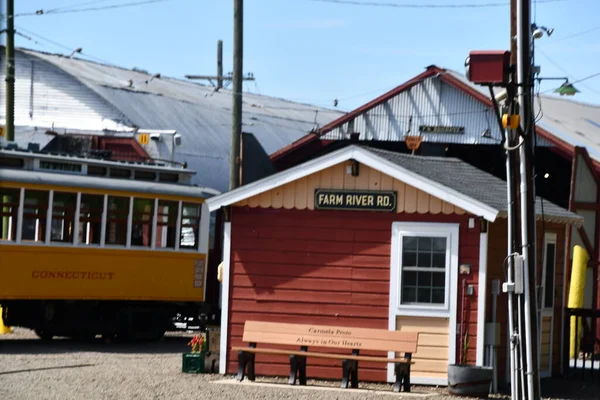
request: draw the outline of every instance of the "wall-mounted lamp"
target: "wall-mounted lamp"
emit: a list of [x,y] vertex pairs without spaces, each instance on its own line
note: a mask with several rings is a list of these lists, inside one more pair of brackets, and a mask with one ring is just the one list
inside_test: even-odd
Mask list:
[[346,174],[355,177],[359,175],[359,162],[355,160],[351,160],[349,164],[346,167]]
[[459,267],[459,274],[463,275],[467,275],[470,274],[471,270],[471,264],[461,264]]
[[536,24],[532,24],[531,28],[532,30],[532,35],[533,39],[539,39],[544,36],[544,32],[546,33],[549,38],[555,30],[552,28],[547,28],[543,26],[537,26]]

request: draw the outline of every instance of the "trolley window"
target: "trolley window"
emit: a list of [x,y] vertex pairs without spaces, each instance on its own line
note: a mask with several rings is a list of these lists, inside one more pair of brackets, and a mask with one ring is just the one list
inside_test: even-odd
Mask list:
[[21,235],[22,240],[30,241],[45,242],[46,224],[49,192],[45,191],[25,190],[23,214],[22,234]]
[[107,215],[106,244],[111,245],[116,245],[125,246],[127,241],[127,230],[129,210],[129,203],[130,199],[126,197],[118,197],[108,196]]
[[183,203],[180,239],[180,248],[196,249],[198,245],[199,236],[200,214],[201,210],[199,205],[186,203]]
[[82,194],[81,199],[79,225],[80,223],[78,243],[86,245],[99,245],[101,242],[101,235],[102,217],[104,201],[104,196],[98,195],[92,195]]
[[151,243],[151,237],[152,231],[154,200],[135,198],[133,205],[132,227],[131,234],[131,245],[134,246],[150,247]]
[[171,201],[163,201],[161,199],[158,203],[156,237],[155,248],[175,248],[177,217],[178,203]]
[[16,240],[16,229],[17,225],[20,191],[17,189],[0,188],[0,223],[1,227],[0,238],[1,240],[14,241]]
[[52,205],[51,239],[52,242],[73,243],[74,226],[75,212],[77,201],[77,195],[74,193],[55,192]]

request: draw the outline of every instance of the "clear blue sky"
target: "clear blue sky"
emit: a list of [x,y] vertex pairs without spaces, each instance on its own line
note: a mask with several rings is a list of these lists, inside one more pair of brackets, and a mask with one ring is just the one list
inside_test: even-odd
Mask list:
[[[458,9],[413,9],[335,4],[309,0],[246,0],[244,10],[244,72],[253,72],[258,82],[244,84],[247,89],[269,95],[331,107],[334,98],[339,98],[339,109],[352,109],[422,72],[426,66],[433,64],[462,71],[465,58],[471,49],[509,49],[509,0],[369,0],[400,4],[461,4],[508,3],[502,7]],[[70,48],[83,47],[83,54],[127,68],[137,67],[174,77],[182,77],[186,74],[216,74],[216,44],[218,39],[224,40],[224,71],[232,71],[233,0],[173,0],[132,7],[85,12],[16,17],[16,26],[36,34]],[[537,41],[536,63],[542,66],[542,76],[570,76],[573,81],[600,72],[600,0],[567,0],[536,5],[536,23],[555,29],[553,35]],[[131,2],[135,0],[16,0],[16,14],[86,3],[82,8]],[[575,85],[582,91],[575,99],[600,104],[600,76]],[[37,43],[17,36],[16,45],[53,52],[68,53],[65,49],[29,34]],[[543,83],[542,90],[550,89],[561,82]],[[571,37],[586,30],[590,32]]]

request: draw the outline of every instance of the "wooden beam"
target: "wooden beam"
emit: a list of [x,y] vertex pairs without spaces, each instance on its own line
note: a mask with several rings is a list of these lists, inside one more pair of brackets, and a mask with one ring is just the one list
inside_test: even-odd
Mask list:
[[584,202],[573,202],[572,205],[572,209],[575,210],[583,210],[596,211],[600,211],[600,203]]

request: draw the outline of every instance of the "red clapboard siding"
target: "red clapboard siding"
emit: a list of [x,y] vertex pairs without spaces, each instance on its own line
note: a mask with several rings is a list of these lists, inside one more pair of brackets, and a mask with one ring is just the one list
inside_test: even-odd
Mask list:
[[[479,249],[479,229],[467,229],[468,215],[397,214],[370,212],[293,210],[234,207],[232,213],[231,269],[228,348],[244,344],[242,340],[244,322],[248,320],[346,326],[387,329],[388,317],[391,240],[391,225],[395,221],[439,222],[461,223],[459,261],[472,264],[472,272],[466,277],[468,282],[477,284]],[[258,375],[285,376],[289,375],[289,356],[256,355],[256,371]],[[341,379],[341,364],[338,360],[308,360],[308,375],[314,378]],[[477,296],[468,296],[465,309],[470,342],[468,356],[474,357],[477,316]],[[379,363],[361,363],[361,381],[386,381],[386,365]],[[237,372],[237,354],[229,350],[227,366],[227,373]],[[383,356],[384,352],[363,352]],[[284,349],[293,347],[268,345]],[[332,350],[341,353],[345,350]]]

